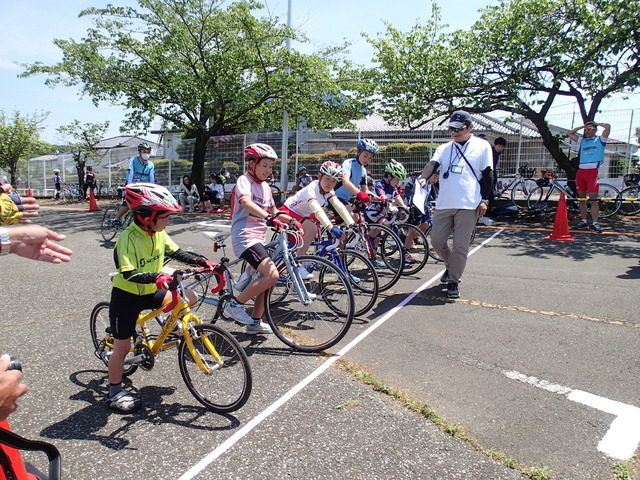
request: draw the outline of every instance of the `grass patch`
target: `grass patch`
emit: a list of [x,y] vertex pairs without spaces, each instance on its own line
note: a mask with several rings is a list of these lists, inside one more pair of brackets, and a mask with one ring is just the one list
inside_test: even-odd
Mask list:
[[359,400],[349,400],[351,401],[347,401],[340,404],[335,407],[337,409],[346,409],[348,408],[360,406],[362,402]]
[[631,459],[627,461],[618,462],[618,463],[614,465],[614,480],[638,480],[640,477],[640,456],[636,456]]

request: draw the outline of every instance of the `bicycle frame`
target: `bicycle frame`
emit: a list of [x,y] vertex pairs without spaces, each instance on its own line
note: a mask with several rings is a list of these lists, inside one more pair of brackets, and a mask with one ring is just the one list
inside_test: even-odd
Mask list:
[[[203,343],[207,350],[218,364],[212,368],[205,364],[194,345],[193,340],[198,334],[192,327],[203,322],[197,316],[191,313],[189,304],[184,299],[184,292],[186,288],[182,280],[178,280],[178,284],[171,303],[160,307],[146,314],[139,316],[136,323],[137,334],[130,351],[134,353],[142,345],[146,346],[154,358],[161,352],[178,346],[180,340],[167,342],[170,335],[175,335],[174,328],[179,320],[183,332],[181,335],[192,357],[202,372],[209,374],[215,369],[223,366],[220,356],[214,347],[206,336],[202,336]],[[158,336],[152,339],[147,326],[148,322],[164,313],[169,313]],[[125,365],[139,364],[148,359],[148,353],[142,352],[126,360]],[[115,347],[105,342],[106,347]],[[189,270],[186,274],[196,274]]]
[[[308,305],[311,301],[309,294],[304,284],[297,271],[297,264],[293,252],[301,243],[301,237],[297,234],[297,230],[294,230],[286,226],[284,231],[278,234],[277,238],[264,246],[268,252],[276,265],[281,261],[284,263],[291,278],[296,292],[304,305]],[[243,259],[237,259],[230,262],[226,254],[226,245],[225,241],[230,235],[230,233],[224,232],[203,232],[204,236],[214,241],[214,251],[221,250],[222,257],[219,263],[225,266],[225,273],[227,288],[223,289],[220,299],[206,295],[200,301],[217,307],[216,319],[222,309],[222,301],[226,298],[234,297],[233,276],[229,268],[244,261]],[[295,247],[290,249],[286,237],[290,232],[296,239],[296,243]],[[191,283],[190,286],[203,281],[201,280]],[[202,274],[209,277],[214,274]]]

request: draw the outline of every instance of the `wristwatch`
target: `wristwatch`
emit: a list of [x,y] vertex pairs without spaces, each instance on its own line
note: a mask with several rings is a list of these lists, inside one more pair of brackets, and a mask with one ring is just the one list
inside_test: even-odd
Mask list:
[[481,203],[484,203],[488,205],[489,201],[488,199],[483,199],[482,198]]
[[0,256],[4,256],[10,254],[10,248],[11,244],[9,236],[8,231],[5,227],[0,227]]

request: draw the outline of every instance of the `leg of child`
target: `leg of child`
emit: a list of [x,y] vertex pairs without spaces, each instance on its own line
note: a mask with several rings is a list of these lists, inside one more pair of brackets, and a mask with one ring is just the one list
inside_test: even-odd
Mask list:
[[318,229],[315,223],[307,219],[303,223],[303,229],[304,233],[302,246],[298,249],[297,253],[301,255],[306,255],[310,245],[316,238],[318,233]]
[[252,318],[261,318],[264,312],[264,296],[259,299],[259,295],[267,290],[277,283],[279,277],[277,269],[271,258],[265,258],[259,265],[257,270],[261,274],[258,278],[252,282],[240,293],[236,297],[239,303],[244,304],[252,298],[256,297]]

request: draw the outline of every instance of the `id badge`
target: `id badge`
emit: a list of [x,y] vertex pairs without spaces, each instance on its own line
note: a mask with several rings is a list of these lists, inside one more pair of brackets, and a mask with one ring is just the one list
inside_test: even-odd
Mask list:
[[461,165],[455,165],[451,167],[451,172],[457,174],[461,174],[463,170],[463,169]]

